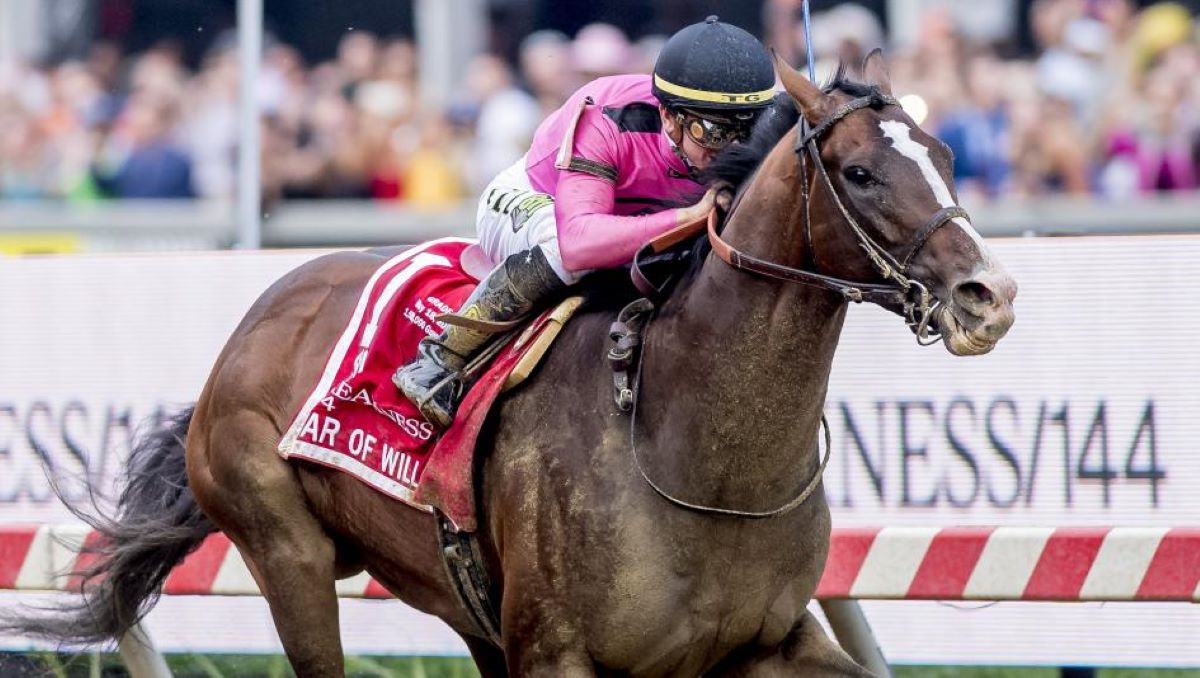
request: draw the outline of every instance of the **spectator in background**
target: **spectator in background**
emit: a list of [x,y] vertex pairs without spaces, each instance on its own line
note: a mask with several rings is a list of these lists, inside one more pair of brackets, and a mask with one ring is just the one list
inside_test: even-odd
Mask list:
[[589,82],[600,77],[627,73],[633,62],[634,55],[630,44],[625,34],[618,28],[612,25],[603,23],[594,23],[583,27],[576,36],[571,48],[571,62],[583,82]]
[[1010,150],[1011,124],[1005,102],[1005,68],[992,52],[985,50],[971,57],[966,66],[967,97],[958,106],[947,112],[936,129],[936,134],[952,149],[954,156],[954,175],[960,192],[981,194],[988,197],[999,196],[1006,187],[1010,169],[1009,154]]
[[[827,55],[834,64],[844,62],[856,70],[870,51],[884,45],[884,34],[882,25],[876,15],[861,5],[850,2],[841,4],[827,11],[814,16],[813,36],[814,46],[818,53]],[[804,38],[802,26],[799,26],[795,39],[802,46]]]
[[143,91],[131,97],[101,152],[101,162],[94,170],[94,179],[104,194],[117,198],[189,198],[194,196],[191,172],[191,161],[183,149],[172,141],[170,134],[178,114],[178,102],[149,91]]
[[322,92],[313,103],[304,145],[314,163],[315,175],[308,177],[297,177],[301,196],[318,198],[354,199],[370,197],[370,175],[366,156],[369,151],[364,148],[360,136],[360,112],[347,95],[355,88],[344,81],[337,90]]
[[796,35],[798,25],[797,16],[801,9],[801,0],[765,0],[763,6],[762,21],[764,29],[764,43],[781,58],[792,64],[801,64],[804,60],[804,49],[802,27],[799,41]]
[[1200,52],[1193,38],[1193,23],[1185,8],[1173,3],[1163,3],[1149,8],[1136,17],[1122,33],[1126,38],[1119,51],[1129,65],[1129,77],[1116,81],[1102,110],[1104,114],[1098,147],[1101,156],[1096,188],[1108,197],[1121,198],[1149,192],[1195,189],[1199,184],[1200,164],[1193,150],[1200,131],[1196,110],[1200,105],[1200,91],[1195,84],[1200,77]]
[[417,55],[416,48],[412,41],[404,38],[394,38],[385,42],[380,55],[378,70],[376,75],[378,79],[394,82],[406,89],[410,95],[415,97],[417,76]]
[[456,141],[454,131],[449,121],[441,114],[430,114],[419,124],[420,136],[409,157],[404,175],[405,191],[404,196],[407,202],[418,208],[435,209],[449,207],[468,196],[462,186],[460,169],[466,161],[459,145]]
[[1145,9],[1136,19],[1130,42],[1134,55],[1136,68],[1142,72],[1153,66],[1153,62],[1170,49],[1179,45],[1194,44],[1200,38],[1197,34],[1197,26],[1188,10],[1177,2],[1160,2]]
[[119,87],[124,62],[120,47],[114,43],[103,40],[99,40],[92,45],[88,53],[86,66],[91,75],[96,79],[101,90],[106,93],[115,93]]
[[362,81],[356,89],[354,99],[354,111],[357,131],[351,143],[357,147],[364,166],[362,170],[367,180],[371,197],[378,199],[396,199],[402,195],[401,173],[402,169],[397,146],[397,136],[403,133],[413,133],[408,124],[413,113],[411,94],[400,82],[382,78]]
[[49,163],[46,189],[52,195],[59,195],[81,200],[97,197],[89,173],[93,151],[101,132],[97,131],[106,127],[108,112],[105,108],[99,82],[82,63],[71,61],[62,64],[51,76],[51,104],[38,123],[41,133],[47,142],[44,159]]
[[652,73],[654,65],[662,48],[665,44],[669,36],[658,34],[653,34],[641,37],[633,46],[634,58],[630,68],[630,72],[647,73]]
[[1103,56],[1111,49],[1108,28],[1101,22],[1087,16],[1079,16],[1069,20],[1063,30],[1056,34],[1057,41],[1049,45],[1036,64],[1038,81],[1046,95],[1070,104],[1074,114],[1085,127],[1094,124],[1094,115],[1104,92]]
[[[193,161],[194,190],[198,196],[232,202],[235,194],[238,133],[239,66],[236,52],[229,46],[221,46],[210,51],[205,57],[200,70],[187,90],[189,115],[183,122],[182,138]],[[270,70],[264,69],[263,83],[271,83]]]
[[1016,103],[1012,109],[1012,146],[1013,168],[1010,194],[1018,196],[1035,196],[1049,193],[1086,194],[1089,190],[1087,158],[1087,142],[1075,120],[1072,103],[1062,99],[1035,96]]
[[292,135],[299,135],[305,123],[312,94],[309,72],[300,53],[295,48],[279,43],[273,43],[266,48],[260,78],[264,84],[259,89],[259,101],[265,118],[277,118],[280,128]]
[[188,75],[182,63],[180,54],[177,48],[169,43],[162,43],[152,48],[135,60],[129,75],[129,90],[133,93],[143,92],[166,98],[180,98],[188,82]]
[[372,77],[378,64],[379,54],[379,44],[375,36],[368,31],[352,30],[347,32],[340,42],[335,64],[347,97],[352,99],[354,91],[358,84]]
[[[1114,197],[1126,197],[1142,192],[1189,190],[1198,188],[1197,167],[1193,151],[1198,132],[1196,119],[1195,86],[1191,79],[1179,77],[1170,66],[1170,56],[1148,74],[1141,99],[1133,102],[1125,108],[1126,117],[1112,127],[1105,142],[1107,160],[1100,173],[1101,188],[1105,194]],[[1178,53],[1181,60],[1200,60],[1194,49],[1182,48]]]
[[558,31],[544,30],[532,33],[521,42],[519,50],[519,64],[523,81],[530,94],[537,100],[543,116],[547,115],[557,109],[581,83],[571,65],[571,53],[570,42],[566,36]]
[[537,101],[529,94],[515,87],[513,72],[506,62],[493,55],[482,55],[473,60],[468,70],[467,88],[471,96],[477,103],[474,128],[474,140],[469,180],[473,190],[481,190],[498,174],[524,155],[543,116]]
[[[884,44],[884,28],[876,15],[861,5],[853,2],[844,2],[826,11],[813,13],[812,18],[813,51],[817,61],[815,66],[819,79],[824,79],[835,70],[840,60],[856,69],[868,52]],[[803,63],[806,58],[805,34],[802,22],[802,0],[767,0],[762,11],[767,35],[767,43],[783,58],[794,64]]]
[[7,199],[27,199],[43,197],[52,175],[47,158],[47,143],[32,117],[13,99],[7,100],[0,100],[0,189],[0,195]]
[[892,67],[894,84],[899,86],[898,93],[906,88],[922,97],[929,107],[928,120],[920,122],[935,130],[942,116],[960,104],[968,89],[962,68],[965,58],[962,39],[950,13],[943,8],[928,11],[923,17],[920,26],[920,33],[913,51],[907,58],[903,57]]
[[1115,87],[1131,83],[1134,78],[1134,61],[1132,53],[1132,34],[1136,25],[1136,9],[1131,0],[1092,0],[1092,15],[1106,27],[1111,47],[1103,56],[1104,62],[1103,69],[1109,86],[1107,90],[1110,94]]

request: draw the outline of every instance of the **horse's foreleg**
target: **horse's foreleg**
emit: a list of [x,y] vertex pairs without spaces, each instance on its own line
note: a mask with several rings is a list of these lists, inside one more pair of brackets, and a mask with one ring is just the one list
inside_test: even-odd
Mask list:
[[811,613],[805,612],[804,616],[778,647],[758,654],[729,666],[722,666],[716,675],[744,678],[780,678],[794,676],[822,678],[873,678],[874,674],[857,664],[834,642],[826,636],[819,623]]
[[504,655],[510,676],[525,678],[595,678],[597,673],[594,661],[582,647],[582,643],[567,643],[557,636],[552,624],[546,624],[537,631],[513,628],[511,632],[506,629]]
[[538,581],[536,574],[536,561],[528,559],[517,562],[509,561],[505,571],[505,594],[501,603],[501,623],[504,651],[509,675],[524,678],[594,678],[597,674],[595,663],[585,648],[585,643],[580,629],[571,621],[571,612],[559,604],[556,592],[545,582]]
[[250,413],[222,417],[205,438],[207,449],[189,449],[190,476],[198,501],[212,519],[238,547],[268,603],[277,630],[292,667],[299,677],[343,677],[344,663],[338,623],[338,603],[335,588],[335,546],[310,510],[294,468],[276,455],[268,443],[278,436]]

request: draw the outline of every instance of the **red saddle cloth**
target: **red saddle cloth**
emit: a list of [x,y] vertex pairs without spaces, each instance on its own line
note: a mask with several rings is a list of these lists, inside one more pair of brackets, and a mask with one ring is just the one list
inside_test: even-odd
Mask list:
[[[532,343],[525,336],[502,349],[462,401],[454,424],[442,434],[399,392],[390,379],[396,368],[414,359],[419,339],[443,331],[435,316],[458,309],[478,282],[461,268],[460,258],[473,241],[445,238],[407,251],[383,263],[367,283],[349,322],[334,347],[319,380],[279,444],[278,451],[284,458],[301,458],[349,473],[378,491],[425,511],[440,510],[461,531],[476,529],[472,460],[479,432],[509,373]],[[534,333],[542,330],[548,311],[529,330]]]

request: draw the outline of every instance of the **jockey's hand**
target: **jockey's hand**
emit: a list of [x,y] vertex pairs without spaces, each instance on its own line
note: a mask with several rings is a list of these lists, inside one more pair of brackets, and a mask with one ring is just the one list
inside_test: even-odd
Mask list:
[[698,202],[690,206],[678,209],[677,220],[677,225],[683,225],[706,219],[709,213],[716,207],[727,212],[732,201],[733,191],[729,185],[722,183],[710,188]]
[[735,190],[733,186],[726,182],[721,182],[712,187],[709,191],[715,191],[715,206],[724,214],[728,214],[731,208],[735,195]]

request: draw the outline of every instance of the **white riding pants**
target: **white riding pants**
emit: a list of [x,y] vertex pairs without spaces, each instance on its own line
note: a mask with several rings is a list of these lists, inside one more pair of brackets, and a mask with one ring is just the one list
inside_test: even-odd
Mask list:
[[584,272],[568,273],[563,266],[559,249],[553,196],[538,192],[532,187],[525,169],[525,157],[497,175],[483,191],[477,210],[477,235],[480,246],[493,262],[501,262],[513,254],[540,246],[549,263],[562,281],[568,284],[576,282]]

